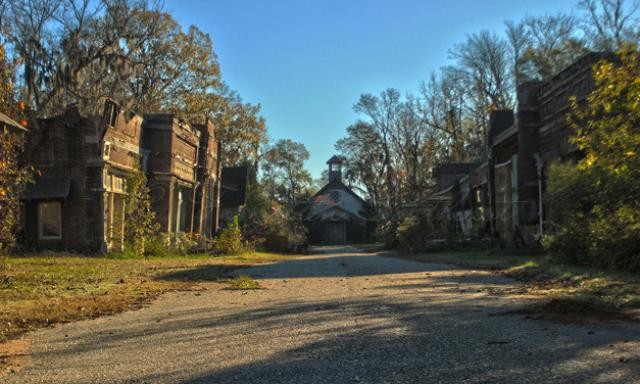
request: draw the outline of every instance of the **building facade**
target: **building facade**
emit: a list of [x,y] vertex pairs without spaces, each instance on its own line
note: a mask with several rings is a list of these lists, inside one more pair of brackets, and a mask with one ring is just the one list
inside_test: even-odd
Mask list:
[[212,122],[207,120],[205,124],[193,124],[193,126],[200,134],[200,139],[198,155],[197,180],[195,199],[195,204],[194,223],[193,230],[199,233],[204,240],[212,237],[218,230],[219,219],[220,183],[220,162],[218,161],[219,151],[219,146],[215,134],[215,127]]
[[488,142],[488,161],[482,165],[466,170],[462,164],[449,164],[435,168],[434,175],[437,187],[435,192],[427,201],[439,210],[442,227],[449,232],[461,233],[468,237],[489,237],[501,239],[504,243],[519,244],[531,244],[537,242],[544,233],[544,223],[548,208],[545,204],[547,169],[552,162],[577,161],[582,155],[570,141],[571,130],[568,121],[568,115],[571,111],[570,102],[572,98],[579,104],[584,103],[590,92],[594,89],[593,66],[601,60],[615,61],[615,56],[607,53],[589,53],[546,82],[532,81],[519,84],[517,91],[517,110],[499,110],[491,112]]
[[69,250],[90,253],[123,250],[126,225],[127,193],[127,180],[137,172],[145,172],[151,193],[151,205],[161,232],[173,235],[186,232],[199,232],[206,239],[214,235],[218,228],[219,174],[218,147],[213,124],[191,125],[171,114],[152,114],[143,117],[123,110],[114,102],[106,101],[101,116],[83,117],[74,107],[70,107],[62,114],[52,118],[39,120],[36,126],[28,132],[25,152],[26,162],[36,168],[37,176],[34,183],[27,188],[22,197],[20,242],[27,249]]
[[196,221],[195,205],[198,179],[197,175],[201,132],[173,114],[149,114],[144,116],[142,145],[148,155],[147,164],[148,185],[151,191],[152,208],[156,216],[156,220],[160,227],[160,232],[174,235],[178,233],[193,232]]
[[373,211],[371,206],[342,182],[342,160],[335,156],[327,162],[329,169],[329,182],[313,196],[302,212],[303,222],[308,230],[308,242],[312,244],[339,244],[365,242],[371,237],[375,224],[373,220]]
[[114,102],[106,101],[102,117],[84,117],[73,107],[68,108],[63,114],[52,118],[39,120],[35,127],[29,133],[25,150],[28,162],[36,168],[37,174],[34,184],[28,187],[23,196],[22,223],[22,241],[28,248],[97,252],[122,249],[123,244],[126,184],[127,177],[139,167],[141,156],[140,144],[142,117],[121,110]]

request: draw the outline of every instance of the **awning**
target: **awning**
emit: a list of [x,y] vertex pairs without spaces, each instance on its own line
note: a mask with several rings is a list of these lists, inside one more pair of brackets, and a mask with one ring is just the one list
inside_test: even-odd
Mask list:
[[57,179],[41,179],[36,181],[35,183],[28,186],[23,194],[22,199],[25,200],[59,199],[60,199],[69,197],[71,181],[67,178],[59,178]]

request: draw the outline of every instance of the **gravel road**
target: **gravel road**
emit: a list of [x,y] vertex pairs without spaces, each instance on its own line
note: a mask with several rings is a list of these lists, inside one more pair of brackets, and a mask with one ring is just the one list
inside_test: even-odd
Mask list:
[[10,383],[438,383],[640,383],[640,328],[637,323],[610,323],[593,325],[564,325],[503,314],[523,304],[523,297],[511,294],[519,289],[513,281],[480,271],[457,269],[447,265],[425,264],[357,252],[350,248],[323,248],[324,253],[238,271],[255,277],[266,289],[250,291],[234,291],[213,283],[202,284],[203,291],[169,293],[144,309],[99,319],[68,324],[30,334],[29,365],[3,379]]

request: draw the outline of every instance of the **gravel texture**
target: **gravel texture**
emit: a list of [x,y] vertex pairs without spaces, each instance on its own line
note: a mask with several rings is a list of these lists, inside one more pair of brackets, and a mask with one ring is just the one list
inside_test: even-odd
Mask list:
[[4,378],[9,383],[387,383],[640,383],[640,326],[636,323],[614,323],[583,325],[571,325],[524,319],[521,315],[504,315],[524,302],[515,282],[486,272],[458,269],[446,265],[426,264],[356,252],[353,248],[323,248],[323,253],[237,271],[257,278],[265,290],[235,291],[213,283],[202,284],[203,291],[169,293],[145,309],[90,321],[83,321],[40,331],[27,336],[31,344],[28,366]]

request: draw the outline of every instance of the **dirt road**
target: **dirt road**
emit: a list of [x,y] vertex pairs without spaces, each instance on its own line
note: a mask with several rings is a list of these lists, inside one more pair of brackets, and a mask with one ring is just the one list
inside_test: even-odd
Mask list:
[[224,285],[210,283],[201,285],[208,290],[167,294],[144,310],[47,329],[26,336],[31,345],[28,366],[4,378],[10,383],[389,383],[640,383],[640,326],[632,323],[612,323],[593,325],[567,325],[525,319],[521,316],[503,314],[522,304],[522,297],[509,295],[519,287],[513,281],[484,272],[458,269],[446,265],[426,264],[356,252],[352,249],[333,248],[324,253],[238,271],[255,277],[265,289],[249,291],[227,290]]

